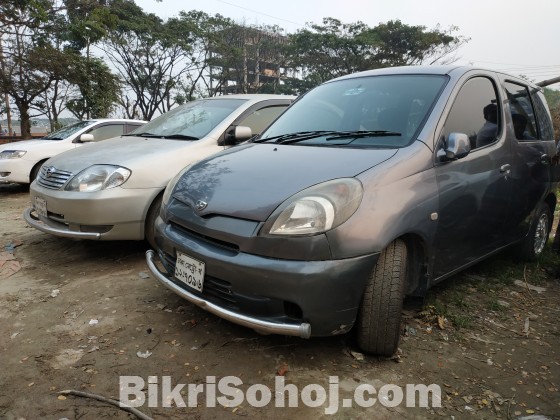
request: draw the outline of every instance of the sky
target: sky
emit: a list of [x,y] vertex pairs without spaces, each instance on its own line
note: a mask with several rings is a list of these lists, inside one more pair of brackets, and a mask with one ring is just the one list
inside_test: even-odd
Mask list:
[[[234,0],[149,0],[134,0],[147,12],[154,13],[164,19],[178,15],[180,11],[199,10],[211,15],[218,14],[249,25],[276,25],[290,33],[306,28],[306,23],[321,23],[324,17],[333,17],[344,23],[354,23],[360,21],[371,27],[392,20],[399,20],[406,25],[421,25],[433,30],[438,24],[442,30],[454,26],[459,28],[455,34],[470,38],[469,42],[456,52],[457,63],[498,70],[517,75],[521,74],[536,82],[560,76],[560,0],[554,0],[341,0],[284,0],[280,1]],[[550,88],[560,89],[559,82]]]

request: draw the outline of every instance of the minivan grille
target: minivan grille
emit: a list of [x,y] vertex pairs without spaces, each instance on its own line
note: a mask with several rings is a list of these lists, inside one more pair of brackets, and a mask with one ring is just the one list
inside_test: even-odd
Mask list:
[[73,173],[57,169],[51,166],[43,166],[37,179],[37,183],[42,186],[46,188],[53,189],[60,189],[73,175]]

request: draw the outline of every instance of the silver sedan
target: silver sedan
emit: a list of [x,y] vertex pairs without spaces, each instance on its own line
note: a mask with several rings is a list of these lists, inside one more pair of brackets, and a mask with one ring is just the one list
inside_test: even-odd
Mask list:
[[194,101],[174,109],[129,134],[81,149],[65,152],[50,159],[43,166],[36,181],[32,183],[30,190],[31,206],[24,211],[24,218],[29,225],[44,232],[63,237],[99,240],[141,240],[145,238],[153,245],[153,224],[159,212],[163,192],[169,180],[186,166],[260,133],[289,106],[295,97],[280,95],[229,95]]

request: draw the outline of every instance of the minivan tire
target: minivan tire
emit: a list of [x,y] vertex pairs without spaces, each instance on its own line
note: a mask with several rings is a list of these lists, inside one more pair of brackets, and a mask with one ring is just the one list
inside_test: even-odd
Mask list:
[[535,261],[542,253],[548,241],[548,239],[552,225],[551,211],[548,205],[542,203],[538,208],[534,219],[528,234],[519,245],[517,249],[517,254],[519,258],[525,261]]
[[381,254],[368,280],[363,297],[359,313],[357,333],[358,345],[363,351],[382,356],[392,356],[398,348],[401,332],[400,326],[407,270],[407,248],[405,242],[399,239],[391,243]]

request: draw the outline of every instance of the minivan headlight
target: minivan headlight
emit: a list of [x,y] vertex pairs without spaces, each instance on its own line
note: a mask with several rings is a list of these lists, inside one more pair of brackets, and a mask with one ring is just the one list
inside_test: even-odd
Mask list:
[[130,177],[131,173],[130,169],[112,165],[93,165],[72,178],[65,188],[66,191],[93,192],[116,187],[122,185]]
[[28,151],[22,150],[5,150],[1,152],[0,153],[0,159],[14,159],[23,157],[27,152]]
[[261,231],[261,235],[285,235],[290,236],[319,234],[335,228],[345,222],[354,214],[361,202],[363,191],[362,184],[355,178],[345,178],[325,182],[306,189],[289,198],[277,208],[265,223]]

